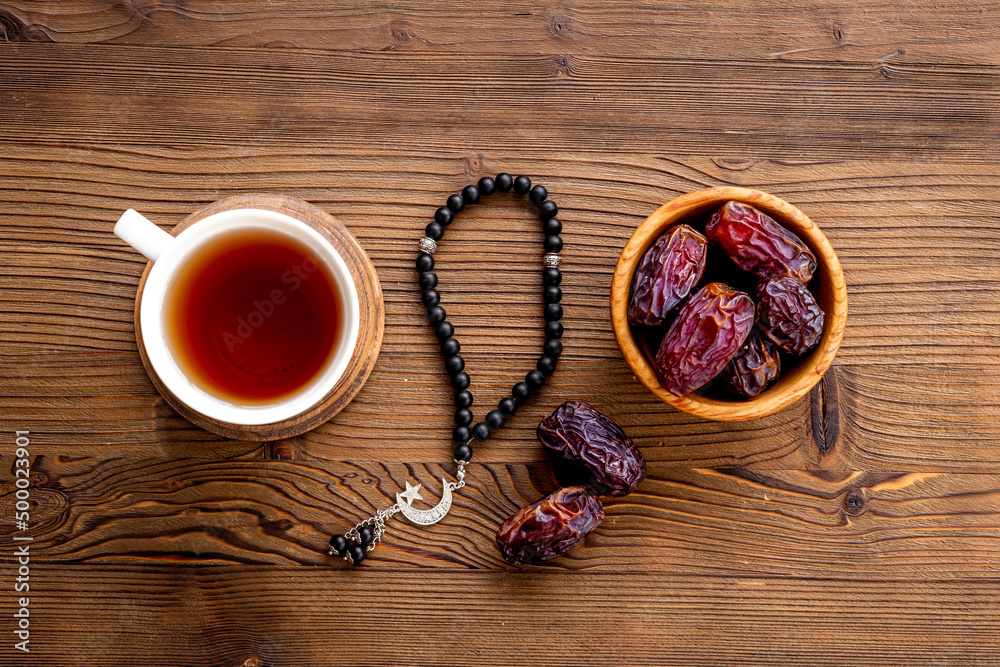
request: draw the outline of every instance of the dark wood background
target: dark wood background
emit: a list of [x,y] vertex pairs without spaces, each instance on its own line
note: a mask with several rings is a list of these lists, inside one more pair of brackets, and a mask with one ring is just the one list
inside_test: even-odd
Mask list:
[[[1,663],[40,665],[693,665],[996,664],[1000,633],[1000,61],[1000,6],[986,2],[879,1],[529,2],[112,2],[0,0],[0,152],[0,533]],[[288,194],[317,204],[350,226],[380,271],[387,312],[383,352],[365,389],[341,415],[308,435],[263,445],[221,440],[179,418],[152,389],[135,348],[131,308],[144,261],[111,234],[118,213],[132,206],[168,229],[201,206],[230,194],[261,191]],[[827,232],[845,268],[851,305],[846,337],[835,366],[809,398],[770,418],[739,424],[703,422],[660,404],[634,380],[615,347],[607,311],[610,277],[621,246],[644,216],[682,192],[727,183],[767,190],[798,206]],[[450,454],[451,398],[432,333],[423,316],[412,266],[416,239],[449,192],[500,170],[528,174],[548,187],[565,227],[565,355],[551,384],[478,454],[450,516],[429,530],[397,521],[370,563],[354,571],[323,553],[328,537],[390,502],[408,477],[437,491]],[[437,254],[446,305],[462,341],[481,416],[528,367],[541,345],[539,235],[529,208],[491,202],[462,214]],[[590,402],[625,426],[649,460],[649,477],[636,494],[607,503],[607,519],[582,547],[545,567],[514,568],[501,561],[491,539],[501,518],[556,487],[533,429],[556,404],[572,397]],[[33,461],[31,654],[13,652],[13,430],[31,430]]]

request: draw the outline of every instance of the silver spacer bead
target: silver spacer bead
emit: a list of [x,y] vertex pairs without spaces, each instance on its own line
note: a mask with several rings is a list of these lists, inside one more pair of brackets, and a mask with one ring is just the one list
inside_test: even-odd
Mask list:
[[432,239],[428,237],[420,238],[419,247],[420,251],[431,255],[435,253],[437,246],[436,242]]
[[547,253],[544,257],[543,261],[546,268],[557,268],[561,263],[561,258],[558,254],[554,253]]

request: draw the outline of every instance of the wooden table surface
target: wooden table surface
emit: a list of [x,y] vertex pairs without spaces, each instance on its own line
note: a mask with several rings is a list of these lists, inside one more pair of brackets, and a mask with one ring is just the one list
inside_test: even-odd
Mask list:
[[[0,664],[37,665],[997,665],[1000,639],[1000,9],[996,2],[788,2],[579,0],[511,2],[123,2],[0,0],[0,267],[0,570]],[[154,391],[135,348],[131,308],[144,261],[111,234],[118,213],[132,206],[168,229],[208,202],[250,191],[284,193],[315,203],[348,225],[374,261],[385,293],[386,323],[382,354],[363,392],[333,421],[301,437],[262,444],[219,439],[178,417]],[[608,293],[616,256],[636,225],[661,204],[691,189],[730,184],[761,188],[797,205],[826,231],[846,271],[850,309],[846,337],[835,365],[811,396],[775,416],[734,425],[702,421],[662,405],[635,380],[616,349],[609,320]],[[451,393],[419,297],[412,262],[422,229],[449,193],[499,170],[527,174],[547,186],[565,224],[565,354],[551,383],[478,453],[450,515],[429,530],[396,521],[369,563],[356,570],[324,554],[328,537],[385,506],[410,477],[437,491],[450,470]],[[436,255],[447,307],[461,339],[479,409],[498,400],[533,360],[541,343],[538,223],[527,207],[489,203],[462,214]],[[514,568],[501,561],[492,540],[500,520],[557,485],[533,431],[543,416],[567,398],[588,401],[623,424],[649,461],[649,476],[634,495],[607,502],[607,518],[585,545],[546,566]],[[15,535],[30,535],[30,654],[14,650],[15,634]],[[26,534],[15,525],[15,430],[30,430],[32,520]]]

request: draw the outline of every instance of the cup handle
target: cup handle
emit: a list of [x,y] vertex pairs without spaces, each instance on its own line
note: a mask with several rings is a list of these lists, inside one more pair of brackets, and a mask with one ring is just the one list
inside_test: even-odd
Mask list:
[[176,239],[133,209],[129,209],[121,215],[114,228],[114,234],[120,238],[151,261],[155,262]]

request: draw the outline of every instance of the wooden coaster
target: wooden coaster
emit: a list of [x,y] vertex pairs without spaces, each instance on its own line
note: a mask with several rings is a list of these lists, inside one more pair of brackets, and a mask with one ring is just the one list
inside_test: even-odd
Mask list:
[[279,212],[307,224],[327,239],[339,252],[354,279],[357,288],[360,310],[358,339],[352,357],[339,381],[323,400],[306,412],[284,421],[262,425],[238,425],[209,418],[194,411],[179,401],[165,386],[155,372],[146,354],[140,323],[140,306],[145,284],[153,263],[148,263],[140,280],[134,308],[135,333],[139,351],[146,371],[157,390],[178,413],[193,423],[215,434],[238,440],[267,441],[295,436],[310,430],[329,420],[346,406],[362,388],[373,368],[381,347],[384,324],[384,307],[382,293],[375,269],[362,247],[346,227],[332,216],[316,206],[292,197],[268,194],[243,194],[217,201],[195,212],[170,232],[175,236],[203,218],[225,211],[251,208]]

